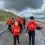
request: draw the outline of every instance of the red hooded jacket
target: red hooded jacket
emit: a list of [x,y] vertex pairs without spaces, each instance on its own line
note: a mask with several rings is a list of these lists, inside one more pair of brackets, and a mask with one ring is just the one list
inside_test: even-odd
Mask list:
[[15,36],[19,35],[20,29],[20,27],[18,26],[13,26],[12,29],[13,35],[17,35]]
[[29,22],[28,25],[28,30],[33,31],[37,28],[35,27],[38,27],[38,24],[35,22]]
[[8,25],[12,25],[12,20],[10,18],[8,21]]
[[20,18],[18,18],[17,21],[22,25],[23,24],[23,20]]

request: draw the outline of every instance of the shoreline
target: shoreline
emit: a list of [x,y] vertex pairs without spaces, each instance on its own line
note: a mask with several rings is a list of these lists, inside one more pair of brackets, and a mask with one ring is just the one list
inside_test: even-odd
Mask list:
[[[35,19],[35,21],[45,24],[45,19]],[[27,18],[28,21],[31,19]]]

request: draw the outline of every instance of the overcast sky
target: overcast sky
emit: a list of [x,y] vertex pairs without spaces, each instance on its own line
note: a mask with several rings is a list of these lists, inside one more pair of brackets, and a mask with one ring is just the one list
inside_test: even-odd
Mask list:
[[[45,14],[45,0],[0,0],[0,10],[6,9],[12,11],[10,12],[18,13],[15,11],[22,11],[18,14],[26,13],[35,14]],[[32,10],[31,11],[31,9],[32,9]]]
[[41,7],[43,3],[43,0],[0,0],[0,9],[4,8],[4,7],[8,9],[11,9],[12,8],[18,11],[22,10],[27,7],[28,7],[36,9]]

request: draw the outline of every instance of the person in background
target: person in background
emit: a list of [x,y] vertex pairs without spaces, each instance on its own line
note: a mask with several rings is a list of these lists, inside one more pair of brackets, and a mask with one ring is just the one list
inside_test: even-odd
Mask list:
[[18,17],[20,18],[17,18],[17,20],[21,29],[20,34],[22,32],[23,28],[23,22],[22,18]]
[[12,19],[9,18],[7,22],[9,31],[12,32],[11,29],[12,23]]
[[12,19],[12,25],[14,25],[14,16]]
[[26,20],[27,19],[23,18],[23,22],[24,28],[25,30],[26,24]]
[[19,38],[20,30],[20,26],[18,26],[18,22],[16,20],[14,23],[14,27],[13,25],[12,30],[14,38],[14,45],[16,45],[16,38],[18,41],[19,44]]
[[[30,21],[27,25],[26,35],[27,35],[27,31],[28,31],[29,37],[29,45],[35,45],[35,29],[39,30],[40,29],[42,28],[42,25],[39,26],[38,23],[37,24],[34,20],[34,17],[32,15],[30,18]],[[32,40],[32,44],[31,42]]]
[[18,20],[14,17],[12,19],[12,25],[14,25],[14,22]]

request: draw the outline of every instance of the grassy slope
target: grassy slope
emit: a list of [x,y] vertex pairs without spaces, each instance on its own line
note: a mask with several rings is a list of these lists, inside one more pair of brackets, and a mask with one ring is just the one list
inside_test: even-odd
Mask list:
[[8,20],[9,18],[18,17],[16,15],[10,12],[8,12],[0,10],[0,22],[4,22]]

